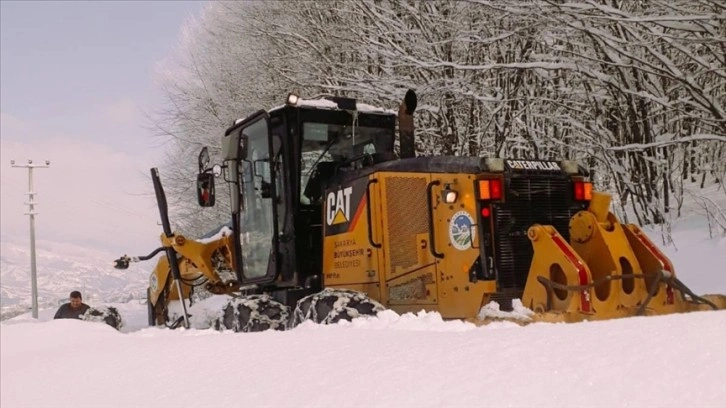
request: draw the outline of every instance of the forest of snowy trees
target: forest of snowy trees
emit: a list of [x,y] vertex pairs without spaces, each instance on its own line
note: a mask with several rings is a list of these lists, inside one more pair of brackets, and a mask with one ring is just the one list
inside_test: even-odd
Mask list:
[[[214,211],[198,209],[193,190],[197,151],[204,145],[218,152],[221,134],[233,121],[258,109],[280,106],[289,92],[297,89],[304,97],[343,95],[395,110],[409,87],[420,95],[416,123],[418,155],[463,155],[542,159],[576,159],[593,169],[597,187],[612,192],[619,214],[641,224],[656,223],[667,227],[679,214],[684,197],[699,198],[699,189],[717,184],[725,195],[726,173],[726,3],[720,0],[590,0],[586,1],[534,0],[528,1],[330,0],[279,2],[273,1],[211,3],[199,18],[187,24],[176,57],[165,64],[163,88],[168,101],[155,120],[162,134],[171,140],[163,175],[180,230],[190,234],[200,234],[229,219],[223,203]],[[709,213],[715,230],[726,235],[726,211],[704,199],[702,208]]]

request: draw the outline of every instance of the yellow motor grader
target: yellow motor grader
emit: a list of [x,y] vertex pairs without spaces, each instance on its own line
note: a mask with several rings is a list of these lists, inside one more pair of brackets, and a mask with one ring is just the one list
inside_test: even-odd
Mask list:
[[[289,328],[307,319],[323,324],[375,313],[387,308],[399,312],[437,311],[443,318],[482,321],[481,308],[496,303],[506,313],[515,300],[531,311],[528,321],[576,321],[726,308],[726,295],[696,296],[678,279],[671,262],[636,225],[622,225],[610,210],[610,195],[594,191],[586,169],[571,160],[522,160],[474,157],[415,157],[413,116],[417,103],[416,93],[409,89],[397,112],[375,108],[347,98],[333,97],[306,101],[292,93],[283,106],[253,114],[235,123],[222,137],[222,164],[211,167],[206,147],[199,153],[197,187],[199,205],[214,206],[216,177],[229,186],[232,221],[205,239],[193,240],[171,231],[164,194],[157,168],[151,171],[164,228],[159,249],[144,257],[123,257],[115,262],[120,269],[165,251],[151,275],[149,287],[149,324],[169,324],[168,304],[182,299],[183,314],[170,325],[189,325],[186,304],[193,286],[202,283],[209,292],[231,296],[214,326],[239,331]],[[397,119],[400,135],[400,154],[393,153]]]

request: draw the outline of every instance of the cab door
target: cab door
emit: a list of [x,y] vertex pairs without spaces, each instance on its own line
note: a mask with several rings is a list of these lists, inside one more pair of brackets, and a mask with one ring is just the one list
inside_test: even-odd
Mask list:
[[273,168],[270,147],[271,143],[267,117],[263,116],[258,120],[250,124],[241,130],[241,139],[245,144],[246,153],[245,158],[240,161],[240,181],[242,202],[240,215],[239,240],[241,247],[242,269],[245,282],[264,280],[275,276],[277,271],[276,258],[276,228],[277,224],[275,200],[276,192],[275,173]]

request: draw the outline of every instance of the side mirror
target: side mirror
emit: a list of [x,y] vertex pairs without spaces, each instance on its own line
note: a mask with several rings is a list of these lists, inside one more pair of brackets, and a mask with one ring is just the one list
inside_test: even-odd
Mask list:
[[214,175],[210,173],[199,173],[197,176],[197,181],[196,185],[198,202],[201,207],[213,207],[215,203]]
[[208,149],[205,145],[201,150],[198,157],[198,163],[199,173],[204,173],[208,166],[210,161],[209,152],[208,154]]

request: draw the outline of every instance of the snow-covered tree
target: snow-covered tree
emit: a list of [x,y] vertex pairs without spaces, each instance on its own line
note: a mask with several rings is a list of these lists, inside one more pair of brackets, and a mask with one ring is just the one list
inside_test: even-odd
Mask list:
[[409,87],[420,95],[416,121],[419,154],[469,155],[549,159],[580,159],[594,170],[599,187],[614,191],[619,208],[632,210],[641,223],[668,221],[680,204],[694,182],[723,184],[726,176],[726,6],[717,0],[627,1],[620,0],[568,2],[551,0],[507,1],[381,0],[281,2],[223,2],[211,4],[200,19],[189,25],[187,40],[167,81],[168,109],[159,126],[171,137],[169,170],[175,172],[173,192],[187,228],[208,229],[210,220],[201,215],[218,213],[197,208],[191,191],[196,154],[202,143],[219,148],[219,137],[232,120],[256,109],[280,104],[289,91],[296,89],[304,96],[345,95],[394,109]]

